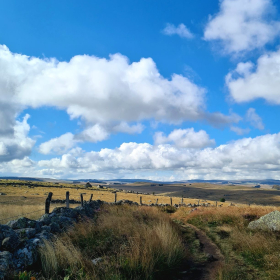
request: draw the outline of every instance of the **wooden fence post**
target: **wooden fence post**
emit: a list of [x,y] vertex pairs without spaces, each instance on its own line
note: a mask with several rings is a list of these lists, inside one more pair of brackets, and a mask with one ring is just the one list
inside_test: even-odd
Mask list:
[[158,199],[156,199],[156,206],[158,203]]
[[117,201],[117,193],[115,193],[115,204]]
[[90,203],[92,200],[93,195],[92,193],[89,201]]
[[170,197],[170,204],[172,207],[172,197]]
[[70,194],[68,190],[66,193],[66,207],[69,208],[69,196]]
[[53,193],[51,191],[48,195],[48,196],[45,203],[45,214],[49,214],[50,203],[52,198]]
[[198,207],[199,205],[200,199],[199,201],[198,199]]
[[181,204],[183,204],[183,196],[182,194]]
[[84,203],[83,202],[83,194],[80,194],[81,200],[81,204],[82,208]]
[[217,206],[217,200],[216,202],[216,208]]
[[142,196],[140,196],[140,205],[142,205]]

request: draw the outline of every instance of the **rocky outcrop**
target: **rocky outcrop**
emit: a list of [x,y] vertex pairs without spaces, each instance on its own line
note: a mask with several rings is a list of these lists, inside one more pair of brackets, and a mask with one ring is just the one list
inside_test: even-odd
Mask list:
[[278,211],[274,211],[262,217],[255,221],[250,222],[248,226],[249,229],[256,230],[263,230],[280,231],[280,212]]

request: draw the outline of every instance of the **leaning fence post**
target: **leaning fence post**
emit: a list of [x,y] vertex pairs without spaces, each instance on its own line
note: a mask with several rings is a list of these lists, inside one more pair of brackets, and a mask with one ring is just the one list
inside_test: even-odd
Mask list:
[[92,193],[89,201],[90,203],[92,200],[93,195]]
[[115,204],[117,201],[117,193],[115,193]]
[[49,214],[50,204],[52,197],[53,193],[51,191],[48,195],[48,196],[45,203],[45,214]]
[[172,207],[172,197],[170,197],[170,204]]
[[81,206],[83,206],[83,194],[80,194],[81,200]]
[[142,205],[142,196],[140,196],[140,205]]
[[66,207],[69,208],[69,191],[67,191],[66,194]]

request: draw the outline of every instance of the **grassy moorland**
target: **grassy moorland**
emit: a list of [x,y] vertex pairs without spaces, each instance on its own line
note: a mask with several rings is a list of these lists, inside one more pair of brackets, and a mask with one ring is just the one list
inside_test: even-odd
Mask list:
[[180,208],[177,212],[172,215],[172,218],[183,224],[191,224],[204,231],[219,247],[225,257],[225,264],[223,265],[213,273],[213,279],[222,280],[233,280],[266,279],[273,280],[279,279],[280,271],[280,234],[276,232],[254,231],[247,229],[249,222],[258,218],[275,210],[280,210],[279,208],[266,206],[258,206],[254,207],[238,207],[204,208],[202,207],[197,210],[190,213],[186,208]]
[[[195,210],[188,207],[173,208],[167,213],[156,207],[117,206],[111,205],[104,206],[94,220],[78,224],[68,232],[58,236],[53,242],[46,242],[46,246],[41,252],[41,266],[36,275],[36,279],[136,279],[170,279],[251,280],[274,280],[279,279],[280,271],[280,233],[248,230],[247,227],[249,222],[280,208],[279,207],[238,204],[234,201],[226,201],[222,207],[199,207]],[[0,223],[5,224],[11,217],[20,216],[36,219],[44,213],[44,202],[48,193],[53,192],[53,199],[64,199],[66,191],[70,191],[70,199],[78,200],[83,192],[86,201],[92,193],[94,200],[98,199],[110,202],[114,201],[113,189],[99,189],[95,186],[88,189],[84,189],[76,185],[55,185],[47,183],[35,187],[19,184],[15,180],[12,184],[0,184],[0,192],[6,194],[0,196]],[[203,271],[209,264],[209,256],[205,250],[197,233],[198,229],[206,233],[212,243],[217,245],[224,257],[224,262],[219,262],[219,266],[210,263],[213,267],[206,277]],[[118,200],[126,199],[138,202],[141,196],[144,204],[156,203],[170,203],[170,198],[162,194],[148,195],[124,192],[117,192]],[[31,279],[35,272],[30,272],[15,279]],[[197,203],[199,199],[191,198],[184,198],[184,203]],[[206,200],[199,196],[200,203],[207,202],[214,206],[216,201]],[[173,197],[173,204],[182,202],[180,197]],[[208,187],[207,191],[215,194],[213,189],[218,187]],[[55,207],[65,205],[51,204],[51,210]],[[265,196],[265,203],[269,203],[269,198]],[[256,194],[261,194],[260,190],[256,190]],[[72,208],[78,204],[70,204]],[[228,206],[233,202],[235,206]]]
[[[26,181],[14,180],[0,180],[0,193],[4,193],[6,195],[0,195],[0,224],[4,224],[14,217],[19,216],[24,216],[31,219],[38,219],[44,212],[44,204],[48,193],[53,191],[53,199],[65,199],[66,192],[70,191],[70,199],[80,200],[80,194],[83,193],[84,199],[86,201],[90,199],[91,194],[93,194],[93,200],[100,200],[109,202],[113,202],[116,196],[111,192],[115,189],[99,189],[94,185],[88,189],[84,189],[84,185],[66,184],[55,184],[47,182],[32,182],[31,186],[28,185]],[[141,195],[143,204],[149,204],[157,202],[159,203],[170,203],[170,199],[169,196],[165,196],[158,194],[152,195],[154,194],[147,195],[124,192],[117,192],[117,200],[125,199],[137,202],[139,203]],[[198,199],[184,198],[184,203],[198,203]],[[181,204],[181,197],[172,197],[173,201],[173,204]],[[51,204],[51,210],[55,207],[64,206],[57,204]],[[70,207],[76,207],[78,204],[70,204]],[[39,184],[39,186],[34,187],[32,184]],[[216,202],[207,200],[210,203],[214,204]],[[228,201],[224,205],[225,206],[229,205]],[[200,200],[200,202],[206,202],[206,200]]]

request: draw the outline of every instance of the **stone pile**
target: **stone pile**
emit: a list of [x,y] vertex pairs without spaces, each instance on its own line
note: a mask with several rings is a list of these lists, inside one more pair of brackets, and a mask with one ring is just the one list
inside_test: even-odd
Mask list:
[[44,244],[43,240],[49,240],[56,234],[65,231],[75,223],[87,218],[92,218],[103,202],[99,200],[96,201],[86,202],[83,207],[69,208],[63,207],[55,208],[51,214],[45,214],[37,220],[32,220],[23,217],[9,222],[5,225],[0,225],[0,279],[5,279],[5,277],[9,271],[22,271],[27,267],[35,264],[38,259],[38,247]]
[[[66,204],[66,200],[64,199],[65,200],[61,199],[54,199],[56,200],[52,200],[51,203],[60,204]],[[72,204],[81,204],[81,201],[72,199],[69,199],[69,203]]]

